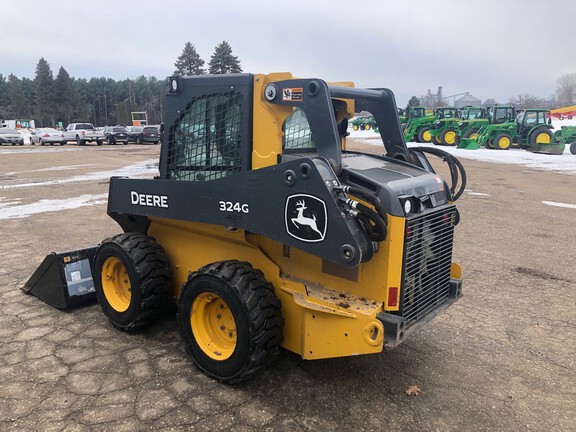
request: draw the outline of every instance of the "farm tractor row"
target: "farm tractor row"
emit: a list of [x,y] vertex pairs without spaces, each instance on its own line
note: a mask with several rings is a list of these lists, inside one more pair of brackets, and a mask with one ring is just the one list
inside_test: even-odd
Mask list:
[[[463,137],[457,144],[459,148],[476,149],[483,145],[486,149],[506,150],[514,146],[522,148],[532,152],[558,155],[562,155],[567,144],[572,154],[576,154],[576,126],[562,126],[560,130],[552,131],[552,127],[548,109],[528,109],[519,112],[514,120],[510,120],[503,122],[484,124],[473,136]],[[501,107],[496,107],[495,111]]]

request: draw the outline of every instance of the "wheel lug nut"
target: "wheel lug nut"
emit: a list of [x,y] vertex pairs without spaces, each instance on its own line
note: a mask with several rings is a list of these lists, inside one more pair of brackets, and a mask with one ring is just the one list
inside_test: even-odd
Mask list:
[[221,314],[217,314],[217,318],[220,319],[221,319]]
[[229,332],[228,335],[230,337],[234,336],[233,335],[232,332]]
[[220,328],[221,330],[225,330],[225,326],[222,325]]

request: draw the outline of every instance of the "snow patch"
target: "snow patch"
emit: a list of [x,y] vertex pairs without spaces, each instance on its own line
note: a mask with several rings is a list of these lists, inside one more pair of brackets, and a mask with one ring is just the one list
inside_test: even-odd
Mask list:
[[477,196],[491,196],[490,194],[477,192],[467,191],[466,192],[467,194]]
[[109,180],[112,176],[129,177],[152,177],[159,174],[158,169],[158,162],[155,158],[147,161],[140,162],[110,171],[95,172],[80,176],[74,176],[69,178],[57,180],[53,180],[41,182],[26,183],[0,186],[0,189],[10,189],[42,186],[60,184],[105,180]]
[[[48,200],[50,199],[41,200],[35,203],[22,205],[17,205],[17,200],[4,204],[0,203],[0,220],[5,219],[25,218],[35,214],[58,211],[77,208],[85,206],[92,206],[107,203],[107,194],[94,195],[86,194],[73,198]],[[0,197],[0,202],[4,199]]]
[[543,204],[551,206],[558,207],[567,208],[576,209],[576,205],[573,204],[561,203],[546,201],[542,201]]

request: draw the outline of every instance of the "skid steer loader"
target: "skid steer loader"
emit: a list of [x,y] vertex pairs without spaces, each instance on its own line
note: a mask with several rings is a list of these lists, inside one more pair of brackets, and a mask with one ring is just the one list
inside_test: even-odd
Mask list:
[[[461,296],[461,267],[452,261],[454,229],[460,218],[454,202],[464,190],[465,174],[462,165],[450,155],[435,148],[408,149],[403,140],[393,93],[387,89],[357,89],[350,83],[329,84],[319,79],[296,79],[289,72],[265,75],[240,74],[170,78],[158,178],[152,179],[110,178],[108,213],[125,231],[104,241],[89,255],[64,253],[51,256],[52,272],[48,263],[24,289],[46,300],[49,294],[62,300],[59,307],[67,307],[66,280],[58,271],[78,259],[91,261],[95,293],[105,315],[115,327],[129,332],[153,322],[161,311],[176,302],[178,326],[188,353],[201,371],[222,382],[240,382],[271,362],[282,346],[308,360],[374,353],[395,347]],[[381,156],[346,150],[347,122],[358,111],[368,111],[373,115],[383,142]],[[450,184],[435,173],[424,152],[440,156],[450,165]],[[53,275],[47,289],[42,286]]]

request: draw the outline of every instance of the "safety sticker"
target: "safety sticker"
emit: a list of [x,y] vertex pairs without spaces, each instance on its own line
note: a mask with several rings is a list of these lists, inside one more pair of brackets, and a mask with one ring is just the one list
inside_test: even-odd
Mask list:
[[303,89],[301,88],[285,88],[287,89],[283,89],[282,100],[285,101],[302,101],[303,99]]

